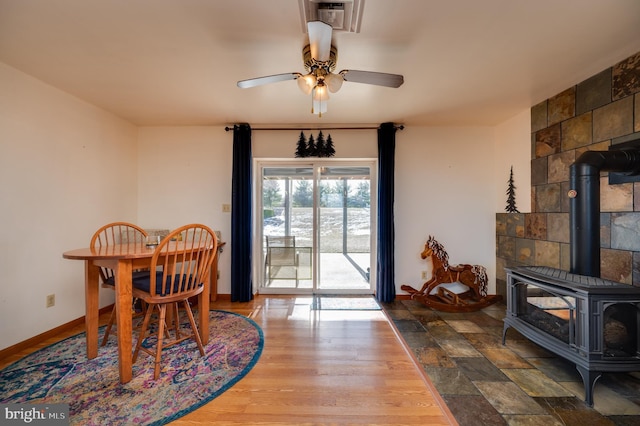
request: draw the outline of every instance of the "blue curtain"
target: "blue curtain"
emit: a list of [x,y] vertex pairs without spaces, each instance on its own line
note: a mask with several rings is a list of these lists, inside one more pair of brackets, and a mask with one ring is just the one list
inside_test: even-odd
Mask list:
[[382,302],[393,302],[396,294],[395,288],[394,271],[394,167],[396,126],[392,123],[382,123],[378,130],[378,213],[377,252],[377,267],[376,298]]
[[252,180],[251,165],[252,161],[251,140],[251,127],[247,124],[234,125],[233,142],[232,198],[231,233],[231,302],[247,302],[253,299],[252,272],[252,228],[251,224],[252,206]]

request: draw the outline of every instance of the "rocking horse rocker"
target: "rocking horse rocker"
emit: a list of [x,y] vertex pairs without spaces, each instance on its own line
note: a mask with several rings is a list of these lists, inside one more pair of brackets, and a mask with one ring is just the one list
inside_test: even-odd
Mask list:
[[477,311],[503,299],[501,295],[487,295],[487,276],[485,266],[462,264],[453,266],[449,265],[448,254],[442,245],[430,235],[421,254],[422,259],[430,258],[432,263],[432,278],[424,283],[421,289],[417,290],[407,285],[402,285],[401,289],[410,293],[412,299],[418,300],[427,306],[437,310],[448,312],[470,312]]

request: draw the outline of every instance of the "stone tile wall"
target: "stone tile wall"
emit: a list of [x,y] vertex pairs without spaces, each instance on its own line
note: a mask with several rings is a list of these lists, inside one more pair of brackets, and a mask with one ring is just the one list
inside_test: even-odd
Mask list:
[[[640,138],[640,52],[625,60],[531,108],[532,143],[531,180],[532,213],[498,213],[496,217],[497,293],[506,296],[506,275],[503,267],[523,265],[536,265],[553,267],[565,270],[570,270],[569,201],[567,194],[569,187],[569,167],[585,150],[608,150],[609,146]],[[607,173],[601,173],[601,216],[601,277],[640,287],[640,182],[609,185]]]

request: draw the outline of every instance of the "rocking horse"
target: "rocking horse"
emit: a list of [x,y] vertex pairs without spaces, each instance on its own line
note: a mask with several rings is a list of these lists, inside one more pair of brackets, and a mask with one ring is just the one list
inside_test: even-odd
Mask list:
[[422,259],[430,258],[432,263],[432,278],[424,283],[421,289],[417,290],[407,285],[402,285],[401,289],[410,293],[412,299],[418,300],[427,306],[437,310],[448,312],[471,312],[479,310],[499,301],[503,298],[499,295],[487,295],[487,280],[486,267],[479,265],[460,264],[453,266],[449,264],[449,256],[443,245],[430,235],[421,254]]

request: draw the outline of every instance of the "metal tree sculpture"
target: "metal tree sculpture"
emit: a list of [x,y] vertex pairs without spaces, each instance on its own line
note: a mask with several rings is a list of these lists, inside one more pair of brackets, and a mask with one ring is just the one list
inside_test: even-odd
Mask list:
[[297,143],[297,149],[296,147],[295,157],[299,157],[298,158],[307,156],[307,146],[305,136],[303,132],[301,132],[300,135],[299,139]]
[[504,210],[509,213],[519,213],[519,212],[516,206],[515,195],[515,190],[516,188],[514,184],[513,173],[513,168],[511,165],[510,177],[508,183],[508,188],[506,193],[507,195],[507,204]]

